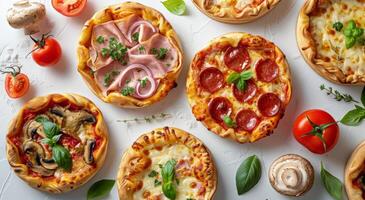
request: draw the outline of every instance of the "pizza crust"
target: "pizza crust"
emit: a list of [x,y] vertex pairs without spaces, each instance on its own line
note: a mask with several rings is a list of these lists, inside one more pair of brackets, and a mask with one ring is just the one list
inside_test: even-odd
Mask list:
[[[176,33],[170,24],[161,13],[154,9],[135,2],[126,2],[119,4],[110,6],[94,14],[92,18],[86,22],[82,30],[77,50],[78,60],[78,71],[92,92],[102,100],[107,103],[112,103],[122,107],[139,108],[147,106],[159,101],[167,95],[169,91],[177,86],[176,81],[181,71],[183,59],[183,53],[180,42]],[[88,66],[88,61],[90,57],[89,49],[91,42],[93,26],[114,20],[120,20],[128,17],[132,15],[137,15],[150,22],[159,29],[159,32],[166,37],[167,37],[172,46],[176,49],[178,56],[177,65],[162,78],[155,94],[148,98],[141,100],[128,96],[124,96],[117,92],[113,92],[105,96],[95,80]]]
[[360,144],[359,144],[353,152],[347,163],[345,170],[345,187],[349,200],[363,200],[363,195],[361,190],[357,188],[353,187],[353,185],[352,181],[357,178],[364,169],[365,159],[365,141],[364,141]]
[[206,102],[202,100],[198,91],[200,86],[197,83],[198,72],[195,70],[197,63],[201,61],[198,55],[211,48],[217,45],[228,43],[233,46],[237,46],[242,39],[251,38],[254,40],[272,44],[272,43],[261,37],[251,35],[247,33],[239,32],[235,32],[226,34],[220,37],[216,38],[209,42],[207,46],[196,54],[192,61],[188,74],[187,83],[186,83],[188,99],[194,115],[198,121],[202,122],[205,127],[210,131],[222,137],[231,139],[240,143],[254,142],[272,134],[274,129],[277,127],[278,123],[283,116],[286,107],[289,103],[291,99],[292,91],[291,79],[289,67],[284,54],[277,46],[274,47],[276,56],[275,61],[281,71],[280,75],[283,85],[286,85],[286,89],[285,100],[281,99],[283,112],[274,116],[270,117],[266,120],[262,122],[254,129],[252,133],[245,131],[236,131],[232,128],[225,129],[211,117],[208,111],[208,106]]
[[[26,103],[11,122],[8,131],[6,139],[7,144],[6,147],[7,160],[17,176],[34,188],[52,193],[64,193],[75,189],[84,184],[94,176],[100,169],[103,166],[107,151],[109,137],[107,128],[104,121],[101,111],[89,100],[84,97],[74,94],[52,94],[47,96],[37,97]],[[28,166],[22,163],[17,146],[10,140],[10,137],[18,134],[23,131],[23,123],[24,125],[23,115],[26,110],[36,112],[48,107],[48,103],[53,102],[58,103],[66,101],[86,109],[93,113],[97,113],[96,118],[97,122],[95,124],[95,134],[101,138],[101,142],[99,148],[93,151],[94,161],[93,166],[89,165],[86,165],[80,168],[75,172],[68,173],[61,170],[56,170],[55,175],[57,172],[60,178],[44,178],[28,174]]]
[[314,11],[321,0],[307,0],[304,4],[300,11],[297,22],[296,31],[297,44],[301,53],[308,65],[315,71],[320,75],[328,80],[336,83],[356,85],[365,85],[365,76],[363,75],[355,74],[347,75],[343,73],[341,69],[329,62],[317,57],[317,48],[313,37],[309,29],[310,27],[310,13]]
[[259,18],[264,15],[276,6],[280,1],[281,0],[265,0],[255,7],[247,6],[237,12],[236,13],[237,8],[227,8],[225,9],[221,8],[217,10],[211,9],[208,8],[210,0],[192,0],[196,7],[202,12],[209,17],[217,21],[225,23],[230,23],[234,24],[243,23],[247,23]]
[[148,133],[143,134],[135,141],[131,147],[126,150],[122,157],[118,172],[117,181],[119,196],[119,200],[134,200],[133,194],[142,188],[143,182],[140,180],[141,174],[148,170],[151,164],[151,159],[143,152],[158,147],[164,148],[162,147],[169,145],[177,145],[179,144],[184,145],[195,154],[200,156],[195,157],[204,165],[198,172],[200,177],[204,178],[204,183],[206,186],[206,192],[204,198],[206,200],[212,200],[215,193],[217,182],[217,174],[214,162],[209,151],[199,139],[192,135],[180,129],[169,127],[165,127],[156,129]]

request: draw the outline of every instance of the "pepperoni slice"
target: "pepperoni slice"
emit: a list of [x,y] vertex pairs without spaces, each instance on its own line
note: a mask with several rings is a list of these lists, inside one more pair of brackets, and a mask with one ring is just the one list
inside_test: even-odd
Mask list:
[[249,54],[246,48],[241,46],[239,47],[229,47],[226,51],[224,55],[224,62],[227,67],[237,72],[241,72],[247,67],[248,67],[251,61]]
[[220,123],[223,122],[223,119],[225,115],[229,115],[230,114],[232,109],[232,105],[230,101],[227,98],[223,97],[216,97],[210,101],[208,106],[209,112],[213,119],[218,122]]
[[256,114],[256,113],[251,110],[242,110],[237,113],[236,118],[237,127],[239,130],[250,131],[254,130],[259,123],[259,118]]
[[235,84],[232,85],[233,93],[236,99],[241,102],[246,102],[250,100],[256,95],[257,89],[256,85],[255,84],[252,80],[248,80],[247,83],[247,87],[242,91],[237,88]]
[[215,92],[224,86],[224,76],[222,72],[218,69],[214,67],[209,67],[200,72],[200,85],[207,91],[211,93],[213,93]]
[[271,117],[277,115],[279,112],[281,108],[281,101],[279,97],[276,94],[272,93],[268,93],[261,95],[261,96],[258,101],[258,108],[259,110],[262,114],[263,115],[267,117]]
[[270,82],[277,78],[279,74],[279,68],[278,66],[273,60],[269,59],[262,59],[258,61],[255,67],[256,72],[258,80],[265,82]]

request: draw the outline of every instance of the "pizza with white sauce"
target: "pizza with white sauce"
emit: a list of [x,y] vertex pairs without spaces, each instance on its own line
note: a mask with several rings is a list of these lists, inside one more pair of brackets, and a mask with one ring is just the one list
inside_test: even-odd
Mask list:
[[205,14],[213,19],[221,22],[230,23],[245,23],[250,22],[262,16],[275,7],[281,0],[192,0],[196,7]]
[[297,25],[297,42],[300,50],[307,63],[318,73],[325,78],[331,81],[344,84],[365,84],[365,36],[364,32],[365,26],[365,0],[306,0],[299,14]]
[[217,180],[217,176],[214,163],[209,151],[201,141],[194,136],[180,129],[167,127],[157,129],[145,134],[141,135],[123,155],[119,169],[117,181],[120,200],[168,200],[172,199],[179,200],[212,200],[216,190]]
[[261,37],[245,33],[229,33],[213,40],[203,49],[196,53],[192,61],[188,75],[187,86],[187,93],[189,102],[192,108],[192,111],[198,121],[200,121],[211,131],[222,137],[229,138],[241,143],[250,142],[254,142],[266,136],[270,135],[277,126],[280,120],[283,116],[286,108],[291,98],[292,90],[290,71],[285,56],[277,46]]
[[175,32],[169,23],[158,11],[140,4],[132,2],[126,2],[121,4],[110,6],[105,9],[98,12],[85,24],[79,41],[78,54],[79,61],[78,70],[90,88],[99,98],[108,103],[113,103],[123,107],[144,107],[152,104],[160,100],[167,95],[170,90],[176,86],[176,80],[181,70],[182,60],[183,56],[179,41]]

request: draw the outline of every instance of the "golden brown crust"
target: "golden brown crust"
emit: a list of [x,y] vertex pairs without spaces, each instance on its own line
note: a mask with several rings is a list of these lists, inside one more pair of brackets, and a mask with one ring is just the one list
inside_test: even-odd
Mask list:
[[122,158],[119,168],[117,179],[118,191],[120,200],[134,200],[133,193],[140,190],[143,184],[140,178],[142,173],[149,169],[152,161],[144,152],[155,148],[162,148],[171,145],[184,145],[191,151],[190,155],[202,163],[201,169],[197,170],[194,170],[194,176],[201,178],[204,182],[204,186],[206,187],[204,200],[212,200],[216,190],[217,180],[217,174],[214,162],[209,151],[199,139],[192,135],[180,129],[169,127],[165,127],[156,129],[148,133],[141,135],[133,144],[129,149],[127,149]]
[[[196,54],[191,63],[186,84],[188,99],[193,113],[197,120],[202,122],[207,129],[224,138],[229,138],[240,143],[254,142],[267,136],[270,135],[277,126],[279,121],[283,116],[286,107],[289,103],[291,98],[292,90],[290,72],[285,56],[279,48],[272,43],[261,37],[241,32],[236,32],[227,34],[212,40],[207,46]],[[199,74],[198,63],[202,61],[199,55],[210,49],[215,46],[223,45],[228,43],[232,46],[236,46],[245,39],[251,39],[256,42],[268,44],[273,46],[275,54],[275,62],[279,67],[281,83],[286,91],[285,98],[282,102],[282,112],[261,122],[258,127],[255,128],[252,133],[245,131],[237,131],[232,128],[225,129],[212,118],[208,110],[207,97],[203,97],[199,92],[201,87],[197,82]]]
[[349,200],[363,200],[363,193],[360,188],[354,187],[353,182],[354,180],[358,178],[360,174],[364,172],[365,168],[365,141],[362,142],[362,143],[358,145],[347,162],[347,164],[345,170],[345,186],[347,194]]
[[[84,97],[74,94],[51,94],[47,96],[37,97],[24,104],[24,105],[15,118],[11,121],[6,139],[7,143],[6,148],[7,158],[10,165],[18,176],[34,188],[53,193],[63,193],[78,188],[92,178],[103,165],[106,156],[108,144],[108,131],[103,119],[101,111],[89,100]],[[74,164],[71,173],[65,172],[60,169],[55,172],[55,177],[51,178],[44,178],[30,174],[29,173],[29,167],[21,162],[19,148],[14,144],[10,138],[19,134],[22,133],[26,112],[37,112],[47,108],[50,102],[59,103],[67,101],[79,107],[81,107],[91,112],[95,116],[96,120],[94,132],[100,139],[100,146],[98,143],[98,148],[93,151],[94,161],[93,165],[86,165],[81,166]]]
[[[115,104],[124,107],[136,108],[148,106],[160,100],[167,95],[170,90],[176,86],[176,80],[182,68],[183,56],[181,45],[176,33],[170,24],[161,13],[154,9],[135,2],[125,2],[120,4],[110,6],[94,14],[92,18],[86,22],[82,30],[77,50],[78,58],[78,70],[84,80],[95,95],[105,102]],[[132,15],[137,15],[150,22],[159,29],[159,32],[166,37],[167,37],[172,46],[176,49],[178,54],[177,65],[161,79],[156,93],[151,97],[141,100],[131,97],[123,95],[117,92],[113,92],[105,96],[101,89],[95,81],[88,65],[88,61],[90,57],[89,53],[89,49],[91,42],[92,31],[94,26],[103,23],[114,20],[120,20],[128,17]]]
[[214,20],[226,23],[238,24],[239,23],[247,23],[252,21],[263,16],[277,5],[281,0],[263,0],[257,5],[252,5],[252,4],[241,9],[234,8],[234,5],[230,5],[233,7],[227,8],[211,8],[210,1],[212,0],[193,0],[193,2],[198,9],[206,15]]
[[316,10],[319,3],[321,3],[321,0],[306,0],[303,6],[300,11],[297,22],[296,31],[297,43],[300,51],[305,60],[311,68],[323,77],[332,82],[344,84],[361,85],[365,84],[365,77],[358,74],[351,74],[347,75],[343,73],[343,71],[332,63],[325,60],[317,56],[317,48],[313,37],[310,31],[310,22],[311,18],[310,14]]

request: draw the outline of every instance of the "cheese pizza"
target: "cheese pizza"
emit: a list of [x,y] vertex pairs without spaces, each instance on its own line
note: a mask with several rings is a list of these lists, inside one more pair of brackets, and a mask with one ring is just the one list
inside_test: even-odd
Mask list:
[[99,98],[108,103],[113,103],[123,107],[144,107],[152,104],[160,100],[167,95],[170,90],[176,86],[176,80],[181,70],[183,56],[179,40],[175,32],[169,23],[158,11],[140,4],[132,2],[127,2],[111,6],[96,13],[91,19],[87,21],[82,31],[78,48],[78,70],[90,88]]
[[119,170],[117,181],[120,200],[166,200],[170,199],[183,200],[191,199],[198,200],[212,200],[216,189],[217,177],[215,166],[209,151],[201,141],[192,135],[182,130],[175,128],[167,127],[154,130],[139,137],[127,151],[123,155]]
[[345,186],[346,190],[349,200],[365,200],[365,142],[362,142],[354,151],[351,156],[347,163],[345,170]]
[[300,50],[307,63],[319,74],[329,80],[334,82],[346,84],[365,84],[365,36],[364,32],[365,24],[365,0],[307,0],[301,10],[298,18],[297,27],[297,42]]
[[44,97],[37,97],[26,103],[15,118],[11,122],[6,139],[7,144],[6,148],[7,158],[10,165],[18,176],[34,188],[53,193],[63,193],[77,188],[91,179],[102,166],[104,162],[107,151],[108,139],[108,132],[101,112],[92,102],[85,98],[74,94],[52,94]]
[[271,134],[278,124],[279,120],[283,117],[285,110],[291,98],[292,88],[289,67],[284,55],[279,48],[272,43],[261,37],[252,35],[245,33],[229,33],[213,40],[202,50],[195,55],[191,64],[187,82],[187,91],[188,99],[197,120],[202,122],[208,129],[222,137],[227,137],[241,143],[250,142],[254,142],[266,136]]
[[246,23],[254,20],[262,16],[275,7],[281,0],[192,0],[196,7],[205,14],[213,19],[221,22],[230,23]]

